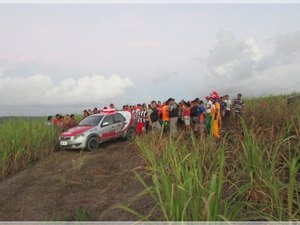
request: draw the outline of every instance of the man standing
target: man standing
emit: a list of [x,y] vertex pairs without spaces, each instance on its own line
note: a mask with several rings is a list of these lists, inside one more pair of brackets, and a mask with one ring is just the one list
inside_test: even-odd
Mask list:
[[235,112],[235,117],[238,128],[240,128],[240,121],[243,115],[244,111],[245,104],[243,100],[242,99],[242,94],[238,93],[240,94],[238,94],[236,99],[234,99],[233,107]]
[[225,112],[224,121],[226,121],[226,123],[229,119],[231,115],[231,109],[232,103],[230,99],[229,100],[229,95],[225,95],[224,98],[224,102],[226,103]]
[[163,104],[162,109],[162,120],[163,124],[162,124],[164,132],[165,130],[166,132],[169,128],[169,124],[170,120],[168,108],[169,106],[169,100]]
[[176,103],[175,104],[175,99],[171,98],[167,101],[169,102],[169,106],[168,111],[169,109],[170,125],[170,133],[172,136],[176,136],[177,134],[177,130],[178,114],[178,107]]
[[161,124],[159,122],[159,113],[157,109],[157,106],[156,101],[152,101],[151,104],[151,108],[148,109],[148,119],[150,127],[156,132],[160,132],[161,130]]
[[206,126],[206,130],[208,133],[209,135],[211,132],[211,112],[213,105],[213,96],[211,95],[207,98],[205,99],[207,99],[206,108],[206,115],[205,120],[206,120],[205,122]]
[[140,135],[142,134],[145,128],[143,127],[145,126],[144,119],[144,112],[143,108],[141,104],[139,104],[137,105],[136,116],[136,122],[137,120],[136,128],[137,134]]

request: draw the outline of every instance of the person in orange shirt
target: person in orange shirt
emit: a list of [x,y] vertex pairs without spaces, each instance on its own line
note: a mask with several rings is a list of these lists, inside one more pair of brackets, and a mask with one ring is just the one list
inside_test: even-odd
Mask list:
[[164,131],[168,130],[169,126],[169,121],[170,121],[168,109],[169,105],[169,100],[163,104],[162,109],[162,115],[163,125],[163,129]]
[[212,136],[217,139],[219,139],[220,138],[220,134],[219,130],[221,125],[221,110],[219,101],[219,97],[218,93],[214,91],[212,95],[214,100],[213,105],[211,112],[212,122]]

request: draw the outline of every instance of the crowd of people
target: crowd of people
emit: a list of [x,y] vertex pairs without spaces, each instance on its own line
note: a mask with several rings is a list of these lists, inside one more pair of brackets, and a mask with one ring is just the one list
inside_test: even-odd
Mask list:
[[245,104],[242,98],[242,94],[238,94],[236,99],[232,102],[227,95],[219,96],[218,92],[215,91],[209,95],[205,97],[206,101],[200,100],[199,98],[189,101],[182,100],[178,103],[176,103],[175,99],[171,98],[164,102],[157,101],[152,101],[150,105],[143,104],[139,104],[132,106],[124,105],[122,110],[126,110],[132,112],[136,121],[136,132],[140,135],[147,131],[152,130],[159,132],[169,132],[172,136],[176,136],[180,128],[187,130],[193,130],[196,134],[201,135],[207,134],[211,135],[217,139],[220,138],[220,128],[230,122],[232,116],[236,118],[237,126],[240,126],[240,119],[243,115]]
[[[228,125],[232,117],[234,117],[238,127],[240,126],[240,119],[243,115],[245,104],[242,98],[242,94],[238,94],[236,98],[232,101],[230,100],[228,95],[219,96],[218,92],[214,91],[211,94],[205,97],[205,102],[199,98],[189,101],[182,100],[177,103],[173,97],[164,102],[153,100],[150,104],[124,105],[121,110],[127,111],[131,112],[136,123],[136,131],[138,135],[142,135],[142,134],[152,130],[156,132],[168,132],[173,136],[177,136],[179,128],[187,131],[192,130],[199,135],[210,135],[217,139],[220,139],[220,129],[225,126]],[[54,118],[49,115],[48,122],[55,125],[64,130],[76,126],[77,124],[74,114],[62,116],[58,114]],[[83,111],[83,118],[93,114],[97,114],[103,112],[115,111],[116,109],[113,103],[109,107],[105,107],[102,109],[94,108],[93,110],[89,109]]]
[[48,126],[52,126],[54,125],[61,130],[66,130],[73,127],[76,127],[78,124],[74,114],[69,115],[69,114],[64,115],[66,116],[59,115],[61,114],[56,114],[55,117],[51,116],[48,116],[46,124]]

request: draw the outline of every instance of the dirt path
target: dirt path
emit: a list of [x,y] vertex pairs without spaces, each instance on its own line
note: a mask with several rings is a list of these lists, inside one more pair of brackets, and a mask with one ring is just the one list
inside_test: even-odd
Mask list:
[[[40,161],[36,164],[0,182],[0,220],[137,220],[133,215],[114,207],[118,204],[122,204],[127,205],[132,198],[137,194],[142,191],[142,186],[135,180],[132,170],[140,165],[142,161],[133,144],[120,140],[120,141],[103,144],[100,149],[94,152],[64,151],[56,153],[48,158]],[[146,214],[153,207],[150,199],[146,197],[134,204],[135,209]]]

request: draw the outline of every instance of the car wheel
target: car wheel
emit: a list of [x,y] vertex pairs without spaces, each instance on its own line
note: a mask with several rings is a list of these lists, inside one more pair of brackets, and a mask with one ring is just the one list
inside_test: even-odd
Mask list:
[[129,128],[127,131],[126,136],[126,140],[128,140],[129,141],[134,139],[136,135],[136,130],[133,128]]
[[94,137],[92,137],[88,139],[87,144],[87,150],[92,151],[96,151],[94,150],[98,149],[99,145],[99,141],[98,138]]

